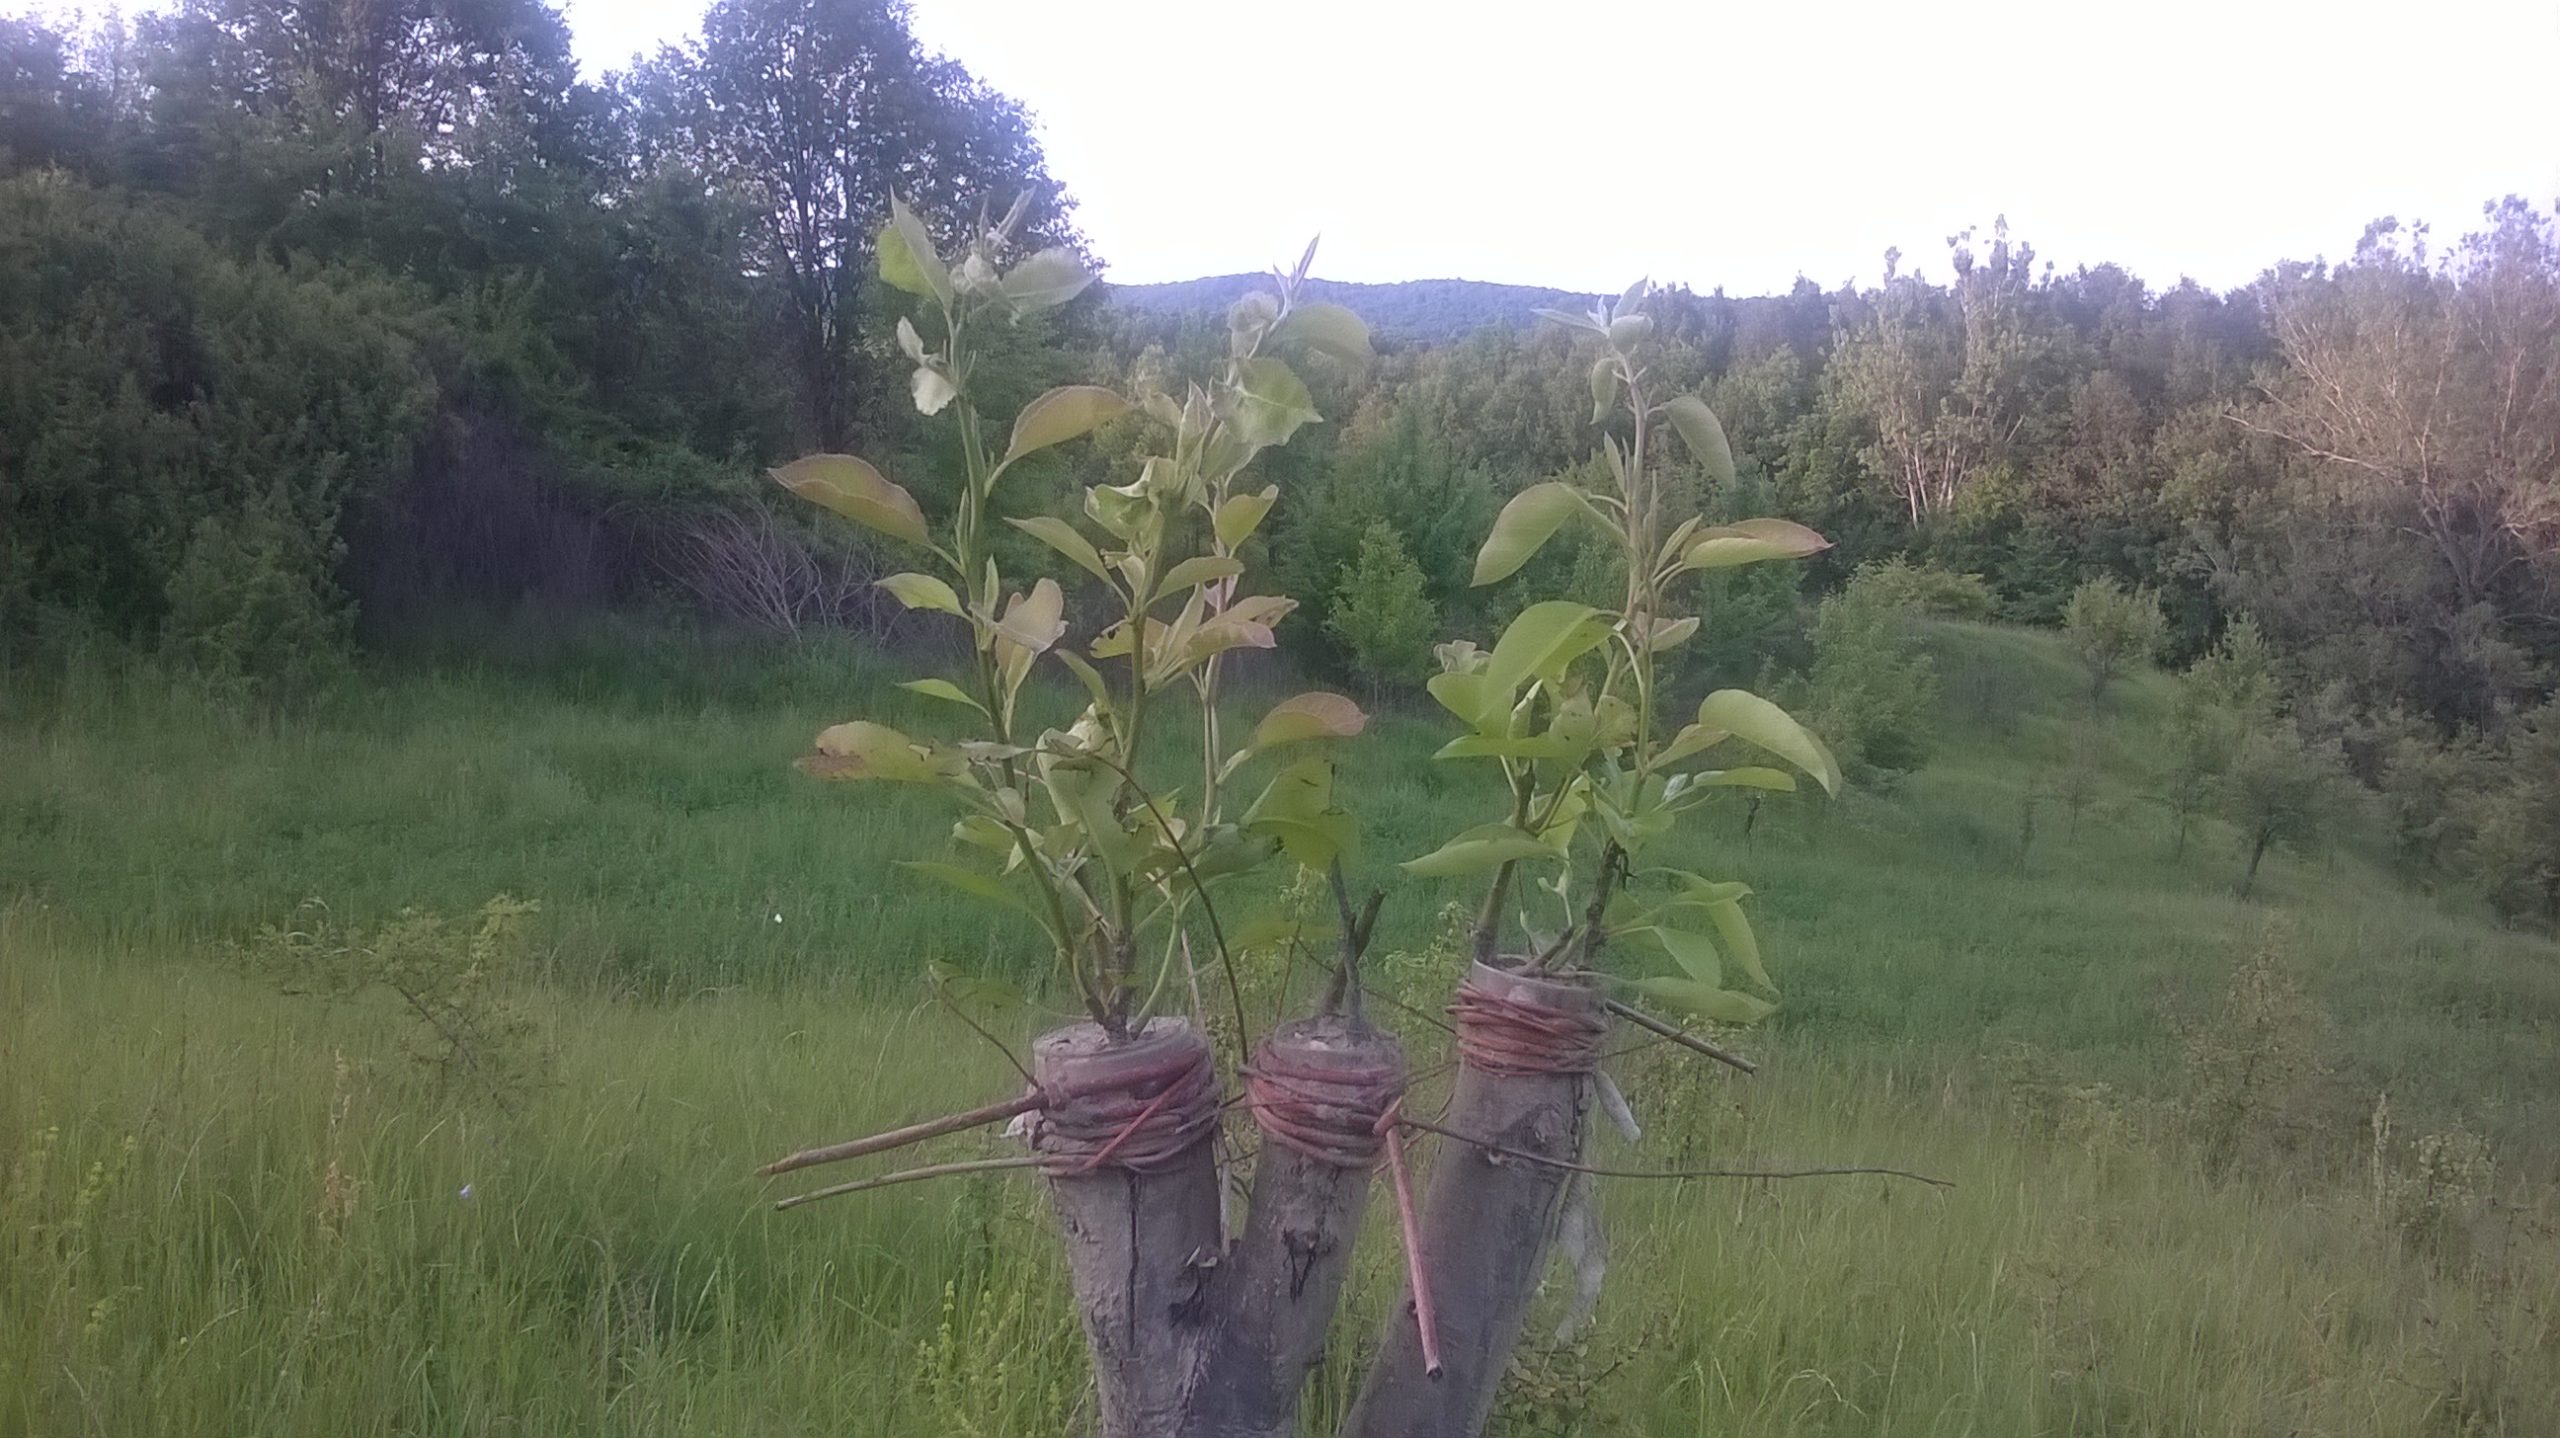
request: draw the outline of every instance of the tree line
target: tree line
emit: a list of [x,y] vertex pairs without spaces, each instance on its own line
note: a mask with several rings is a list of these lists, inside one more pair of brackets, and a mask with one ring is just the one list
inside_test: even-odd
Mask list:
[[[102,635],[254,694],[322,683],[370,633],[468,601],[556,607],[677,603],[772,628],[878,623],[875,556],[766,502],[757,472],[812,449],[912,456],[919,477],[957,440],[907,401],[909,367],[885,341],[871,247],[895,194],[948,240],[1019,203],[1025,239],[1090,254],[1024,109],[918,42],[891,0],[718,0],[691,38],[597,81],[578,76],[560,13],[540,0],[189,0],[172,11],[69,35],[23,19],[0,24],[0,659]],[[2157,607],[2156,656],[2183,667],[2223,651],[2241,624],[2266,661],[2282,731],[2379,794],[2411,856],[2496,894],[2512,912],[2560,915],[2560,798],[2547,792],[2560,660],[2560,233],[2548,208],[2510,197],[2457,237],[2381,220],[2340,261],[2282,261],[2239,288],[2154,287],[2115,265],[2060,270],[1996,222],[1921,262],[1890,255],[1882,283],[1747,297],[1670,288],[1653,300],[1662,385],[1701,392],[1728,426],[1738,478],[1675,477],[1710,516],[1787,515],[1836,542],[1811,565],[1698,575],[1705,619],[1680,684],[1784,682],[1879,775],[1917,763],[1907,690],[1876,677],[1909,656],[1912,605],[2057,625],[2095,580]],[[1287,498],[1255,541],[1300,608],[1282,632],[1301,662],[1389,692],[1418,682],[1434,640],[1491,633],[1529,593],[1604,594],[1615,580],[1595,546],[1555,545],[1505,585],[1470,588],[1473,548],[1512,493],[1583,466],[1592,393],[1562,361],[1567,335],[1505,317],[1510,294],[1431,285],[1360,297],[1388,315],[1366,371],[1319,377],[1325,424],[1263,462]],[[990,341],[977,383],[1000,406],[1074,379],[1180,390],[1225,356],[1227,282],[1199,281],[1114,303],[1105,287]],[[1019,480],[1063,498],[1142,453],[1134,419],[1073,459],[1039,458]]]
[[[1793,681],[1784,691],[1873,778],[1917,763],[1928,676],[1909,633],[1884,619],[1932,612],[2066,627],[2092,665],[2094,701],[2123,669],[2157,661],[2188,670],[2194,770],[2162,787],[2218,796],[2255,854],[2322,829],[2340,778],[2374,789],[2407,856],[2423,871],[2478,884],[2508,912],[2560,921],[2560,782],[2548,778],[2560,657],[2560,235],[2550,211],[2509,197],[2449,244],[2422,227],[2375,222],[2342,262],[2285,262],[2227,293],[2186,282],[2158,291],[2114,265],[2059,271],[2002,226],[1950,238],[1940,279],[1889,260],[1882,285],[1744,298],[1671,289],[1653,300],[1665,382],[1699,389],[1726,421],[1739,478],[1699,500],[1712,517],[1781,513],[1830,535],[1836,547],[1801,568],[1710,576],[1692,684],[1749,683],[1771,652]],[[1581,464],[1571,438],[1590,402],[1562,356],[1566,333],[1497,323],[1451,343],[1393,345],[1336,411],[1353,418],[1289,460],[1304,467],[1271,531],[1275,564],[1309,600],[1298,635],[1311,652],[1384,681],[1421,672],[1430,635],[1485,633],[1506,618],[1505,596],[1580,584],[1596,599],[1615,579],[1589,550],[1547,553],[1534,580],[1471,591],[1466,546],[1510,493]],[[1194,372],[1219,341],[1213,315],[1114,314],[1112,355],[1174,376]],[[2232,664],[2264,669],[2265,690],[2218,698]]]
[[540,0],[328,0],[302,5],[190,0],[171,10],[69,36],[30,20],[0,20],[0,430],[2,463],[0,615],[19,647],[33,630],[85,627],[180,650],[258,684],[325,666],[349,630],[466,595],[626,603],[665,578],[662,551],[691,533],[666,517],[735,506],[759,466],[900,424],[899,407],[879,404],[896,357],[861,339],[871,244],[894,190],[957,231],[984,196],[1023,201],[1026,236],[1079,243],[1022,108],[914,41],[901,4],[722,0],[695,36],[596,83],[579,78],[559,11]]

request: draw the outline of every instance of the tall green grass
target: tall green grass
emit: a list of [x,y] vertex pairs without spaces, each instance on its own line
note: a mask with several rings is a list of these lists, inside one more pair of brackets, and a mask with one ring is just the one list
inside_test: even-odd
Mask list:
[[[884,1191],[776,1215],[747,1171],[775,1152],[952,1107],[1019,1081],[967,1031],[920,1001],[923,960],[1026,973],[1022,941],[981,910],[893,874],[948,821],[900,790],[804,785],[786,767],[818,726],[863,710],[927,728],[934,715],[884,686],[894,662],[826,649],[783,657],[660,639],[404,669],[330,708],[245,721],[125,671],[83,670],[0,701],[0,1434],[758,1433],[1013,1434],[1071,1431],[1082,1404],[1081,1352],[1033,1182],[999,1177]],[[1939,756],[1892,793],[1723,817],[1697,838],[1696,866],[1751,881],[1787,1007],[1747,1044],[1767,1067],[1740,1081],[1650,1049],[1623,1062],[1647,1136],[1613,1163],[1882,1162],[1955,1179],[1950,1191],[1876,1180],[1603,1185],[1612,1269],[1595,1329],[1527,1352],[1501,1432],[1832,1434],[2546,1434],[2560,1405],[2560,1204],[2549,1181],[2560,1117],[2560,952],[2400,886],[2355,836],[2276,868],[2244,905],[2229,835],[2208,831],[2177,859],[2156,805],[2163,689],[2137,680],[2103,719],[2102,780],[2075,836],[2051,799],[2078,681],[2047,640],[1958,626],[1933,635],[1951,682]],[[297,997],[232,961],[230,946],[314,897],[358,927],[410,905],[461,916],[499,891],[541,899],[525,1002],[551,1050],[550,1082],[496,1100],[441,1089],[403,1051],[412,1024],[394,1001]],[[2301,1038],[2326,1060],[2288,1142],[2217,1170],[2196,1142],[2180,1028],[2226,1024],[2223,982],[2243,953],[2276,945],[2317,1009]],[[1373,874],[1478,815],[1463,773],[1428,763],[1438,725],[1393,714],[1351,760]],[[1447,985],[1442,887],[1397,883],[1380,981],[1423,1008]],[[1310,1432],[1339,1412],[1395,1276],[1391,1225],[1372,1223],[1338,1358],[1319,1375]],[[2486,1134],[2496,1176],[2445,1169],[2411,1135]],[[1247,972],[1257,1024],[1279,1001],[1267,958]],[[2365,1120],[2386,1092],[2399,1136],[2376,1149]]]
[[[396,1056],[393,1009],[290,999],[208,965],[94,951],[20,912],[6,921],[0,1211],[0,1432],[39,1434],[1010,1434],[1067,1432],[1081,1403],[1081,1351],[1032,1180],[989,1177],[773,1214],[747,1168],[800,1142],[882,1126],[1007,1086],[1003,1066],[937,1014],[746,993],[557,1007],[558,1077],[510,1111],[438,1096]],[[2452,1263],[2401,1241],[2351,1188],[2312,1198],[2281,1185],[2212,1181],[2139,1122],[2059,1129],[1936,1065],[1860,1061],[1777,1042],[1748,1086],[1680,1064],[1644,1062],[1627,1081],[1652,1130],[1621,1162],[1875,1159],[1955,1178],[1951,1192],[1864,1178],[1781,1184],[1609,1184],[1601,1199],[1616,1249],[1598,1326],[1571,1349],[1535,1348],[1525,1393],[1550,1400],[1547,1424],[1521,1399],[1504,1431],[1699,1432],[1770,1434],[2542,1433],[2560,1384],[2552,1325],[2560,1303],[2549,1199],[2515,1216],[2509,1250]],[[1341,1358],[1319,1377],[1315,1432],[1341,1406],[1393,1276],[1392,1225],[1373,1221]]]

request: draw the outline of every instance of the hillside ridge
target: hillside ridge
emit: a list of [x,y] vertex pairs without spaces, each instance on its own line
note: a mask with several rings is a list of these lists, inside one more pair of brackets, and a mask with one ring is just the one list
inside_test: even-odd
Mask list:
[[[1461,279],[1436,278],[1377,283],[1309,278],[1302,292],[1306,298],[1343,304],[1359,312],[1374,330],[1384,335],[1427,341],[1449,340],[1498,322],[1527,327],[1539,308],[1582,309],[1598,298],[1593,294],[1546,287]],[[1220,312],[1251,288],[1269,285],[1268,275],[1240,273],[1149,284],[1110,284],[1111,301],[1128,308],[1153,313]]]

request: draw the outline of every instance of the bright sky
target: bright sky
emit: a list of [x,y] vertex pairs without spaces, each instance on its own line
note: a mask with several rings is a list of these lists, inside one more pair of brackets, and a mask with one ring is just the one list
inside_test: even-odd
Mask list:
[[[1449,276],[1612,292],[1640,275],[1742,293],[1876,276],[1886,247],[1942,277],[1946,236],[1997,216],[2063,266],[2116,260],[2159,287],[2186,273],[2217,287],[2243,283],[2276,258],[2342,257],[2376,215],[2429,220],[2448,238],[2469,228],[2484,200],[2517,191],[2548,207],[2560,190],[2560,0],[2146,0],[1972,0],[1960,5],[1674,0],[913,0],[918,35],[1035,111],[1052,169],[1078,199],[1080,223],[1116,280],[1139,282],[1266,268],[1321,231],[1320,275],[1370,281]],[[567,0],[583,63],[596,75],[695,28],[703,0]]]

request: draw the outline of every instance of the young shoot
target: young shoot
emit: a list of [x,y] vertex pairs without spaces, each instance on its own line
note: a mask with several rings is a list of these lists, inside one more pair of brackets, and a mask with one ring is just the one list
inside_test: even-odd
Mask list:
[[[1655,854],[1681,820],[1727,789],[1794,789],[1794,775],[1773,766],[1702,767],[1699,761],[1732,740],[1766,752],[1836,793],[1839,770],[1826,748],[1775,704],[1740,688],[1715,691],[1676,729],[1662,723],[1662,663],[1700,628],[1697,615],[1680,613],[1674,586],[1692,572],[1808,556],[1829,547],[1823,536],[1789,521],[1759,518],[1721,527],[1669,513],[1669,469],[1659,441],[1666,426],[1712,485],[1731,487],[1735,464],[1719,420],[1696,395],[1660,395],[1644,360],[1652,330],[1643,281],[1585,315],[1539,312],[1584,336],[1593,353],[1588,374],[1609,488],[1596,490],[1558,479],[1532,485],[1506,503],[1478,555],[1473,583],[1487,585],[1512,576],[1567,524],[1589,525],[1610,540],[1625,571],[1624,598],[1615,613],[1559,598],[1530,603],[1487,651],[1463,640],[1440,646],[1430,693],[1464,728],[1436,757],[1488,762],[1500,780],[1505,816],[1462,832],[1404,867],[1420,875],[1489,875],[1472,942],[1480,963],[1512,951],[1532,973],[1589,972],[1606,944],[1642,947],[1668,959],[1674,972],[1631,981],[1644,994],[1711,1020],[1746,1023],[1769,1013],[1775,993],[1741,904],[1747,888],[1655,862]],[[1514,907],[1524,950],[1507,950]]]
[[[1330,760],[1304,757],[1282,769],[1239,820],[1224,816],[1221,789],[1258,756],[1359,733],[1367,719],[1347,697],[1311,692],[1281,702],[1231,751],[1219,725],[1221,657],[1238,648],[1268,648],[1293,598],[1248,592],[1240,550],[1270,512],[1279,491],[1244,479],[1256,458],[1320,417],[1290,357],[1356,364],[1370,356],[1366,327],[1341,306],[1296,301],[1314,248],[1267,293],[1248,294],[1230,313],[1230,354],[1214,382],[1132,397],[1093,384],[1053,388],[1022,407],[999,454],[973,396],[973,375],[987,329],[1068,303],[1093,279],[1079,257],[1063,248],[1012,258],[1022,204],[998,223],[979,222],[960,254],[945,257],[902,203],[877,241],[881,278],[922,305],[896,324],[917,410],[955,424],[962,467],[951,513],[930,523],[908,490],[852,455],[812,455],[774,472],[783,486],[901,544],[931,563],[880,581],[908,609],[939,611],[968,627],[970,671],[901,686],[973,715],[977,736],[928,741],[864,719],[827,728],[802,767],[820,778],[925,783],[957,800],[956,861],[909,861],[907,868],[1022,912],[1048,941],[1090,1018],[1116,1040],[1138,1027],[1187,961],[1187,924],[1196,911],[1222,951],[1208,890],[1282,852],[1318,870],[1331,867],[1355,840],[1351,819],[1333,800]],[[997,515],[1073,565],[1071,581],[1101,597],[1109,619],[1082,641],[1071,641],[1066,589],[1053,577],[1009,581],[986,541],[1004,476],[1023,460],[1126,417],[1152,424],[1159,440],[1126,482],[1087,488],[1080,517]],[[1206,757],[1196,793],[1150,787],[1143,777],[1170,691],[1194,710]],[[1026,733],[1022,696],[1043,655],[1071,674],[1090,701],[1068,726]]]

